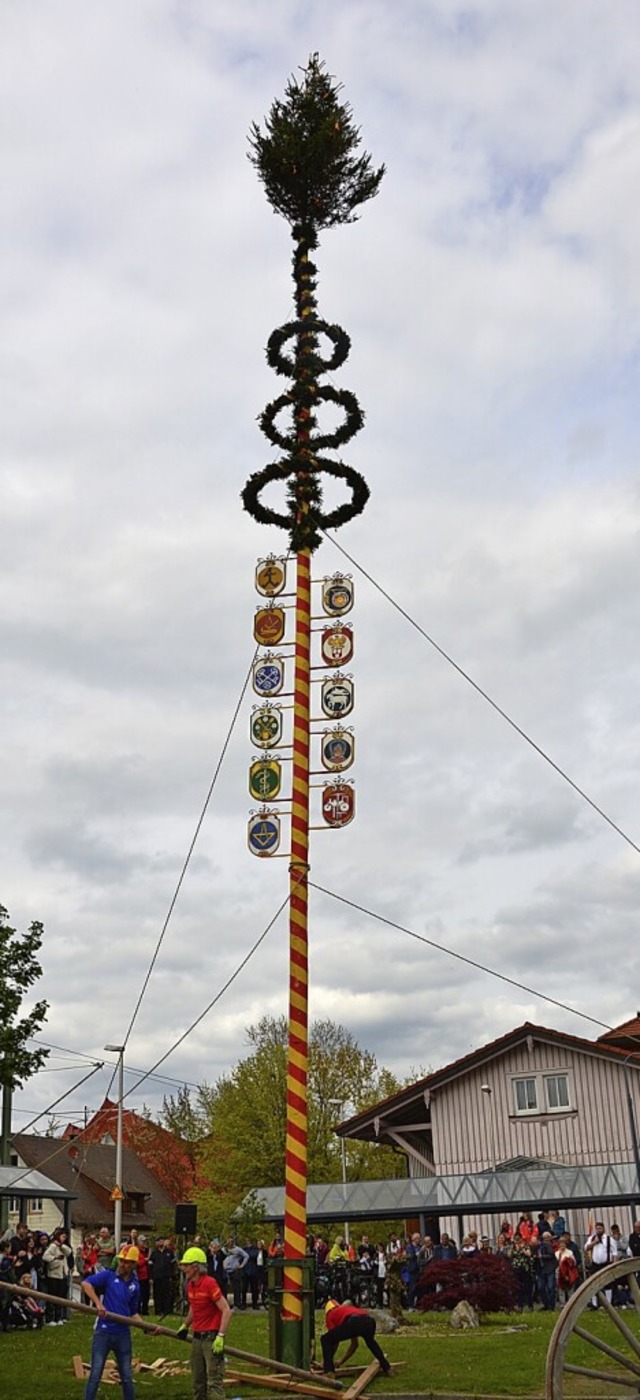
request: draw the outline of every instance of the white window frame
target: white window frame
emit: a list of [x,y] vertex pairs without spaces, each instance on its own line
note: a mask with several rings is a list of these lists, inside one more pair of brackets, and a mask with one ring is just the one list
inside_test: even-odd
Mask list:
[[[535,1074],[521,1074],[512,1076],[513,1098],[514,1112],[518,1117],[535,1115],[540,1113],[538,1076]],[[520,1107],[518,1103],[517,1086],[523,1083],[528,1084],[533,1083],[535,1089],[536,1099],[536,1104],[532,1107]]]
[[[574,1112],[571,1087],[571,1071],[561,1068],[553,1070],[535,1070],[529,1073],[511,1074],[512,1115],[518,1118],[539,1117]],[[517,1083],[535,1083],[536,1107],[522,1108],[518,1106],[517,1095]],[[549,1080],[564,1080],[566,1085],[567,1103],[558,1104],[554,1106],[550,1105]]]
[[43,1197],[36,1197],[29,1200],[28,1207],[30,1213],[38,1214],[43,1212]]
[[[570,1111],[572,1106],[569,1082],[569,1075],[567,1071],[556,1071],[544,1075],[544,1091],[546,1106],[546,1111],[552,1113],[560,1113]],[[559,1081],[564,1080],[566,1088],[567,1102],[563,1104],[559,1103],[552,1105],[550,1101],[549,1090],[549,1080]]]

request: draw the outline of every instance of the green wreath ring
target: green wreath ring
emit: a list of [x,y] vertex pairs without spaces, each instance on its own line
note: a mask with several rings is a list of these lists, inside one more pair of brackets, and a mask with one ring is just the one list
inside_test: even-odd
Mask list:
[[[338,325],[334,325],[316,317],[309,317],[288,323],[284,326],[276,329],[268,339],[266,357],[269,364],[277,373],[290,377],[295,377],[299,364],[304,361],[305,368],[316,374],[332,371],[342,365],[347,358],[351,347],[351,342],[347,333]],[[286,342],[294,337],[314,336],[323,334],[333,343],[333,353],[326,359],[314,349],[308,349],[302,344],[295,358],[282,353],[282,349]]]
[[[313,508],[313,524],[320,529],[336,528],[362,513],[370,494],[366,481],[360,473],[343,462],[334,462],[325,458],[316,458],[312,468],[308,461],[288,460],[270,464],[250,477],[242,492],[243,507],[260,523],[276,525],[291,530],[295,524],[301,501]],[[318,478],[319,472],[325,472],[335,478],[343,479],[351,489],[351,499],[326,514],[319,510],[320,491]],[[260,497],[262,490],[273,481],[293,478],[288,484],[290,511],[284,514],[262,504]]]
[[306,408],[312,411],[318,402],[333,402],[345,410],[345,422],[330,433],[310,436],[308,445],[311,452],[320,449],[341,446],[350,440],[362,427],[364,416],[355,394],[348,390],[335,389],[331,386],[319,387],[310,384],[307,389],[303,388],[280,395],[267,406],[259,420],[262,431],[272,444],[286,451],[294,450],[297,445],[296,433],[281,433],[275,425],[276,416],[286,407]]

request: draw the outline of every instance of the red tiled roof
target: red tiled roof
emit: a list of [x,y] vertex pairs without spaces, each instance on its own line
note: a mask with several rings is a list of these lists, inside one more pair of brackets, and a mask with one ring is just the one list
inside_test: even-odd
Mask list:
[[[623,1029],[628,1037],[632,1033],[626,1030],[627,1025],[632,1026],[634,1022],[627,1023],[616,1032],[607,1032],[605,1036],[592,1040],[576,1036],[566,1032],[540,1026],[527,1021],[514,1029],[397,1092],[389,1097],[345,1120],[340,1126],[351,1126],[396,1107],[428,1090],[435,1089],[438,1085],[498,1056],[511,1047],[529,1036],[576,1048],[584,1052],[618,1059],[625,1056],[625,1049],[607,1040],[607,1036],[619,1036]],[[637,1048],[640,1054],[640,1036]]]

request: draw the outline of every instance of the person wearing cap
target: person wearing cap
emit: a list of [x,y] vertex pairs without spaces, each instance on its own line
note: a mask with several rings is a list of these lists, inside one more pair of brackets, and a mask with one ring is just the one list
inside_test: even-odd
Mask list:
[[219,1400],[224,1400],[224,1339],[232,1315],[230,1306],[216,1281],[208,1272],[205,1250],[192,1245],[185,1251],[179,1267],[185,1273],[188,1313],[177,1334],[180,1338],[187,1339],[189,1328],[193,1327],[190,1359],[193,1395],[194,1400],[209,1400],[215,1396]]
[[86,1384],[84,1400],[95,1400],[108,1354],[113,1351],[117,1363],[124,1400],[134,1400],[135,1394],[131,1364],[132,1348],[130,1327],[124,1322],[116,1322],[107,1317],[107,1312],[138,1321],[142,1320],[139,1311],[140,1288],[136,1275],[139,1253],[137,1247],[124,1245],[117,1254],[117,1270],[106,1268],[81,1281],[81,1290],[95,1306],[98,1313],[93,1334],[90,1373]]
[[327,1330],[321,1337],[324,1372],[331,1377],[335,1376],[335,1354],[342,1341],[349,1341],[349,1347],[343,1359],[344,1363],[353,1355],[361,1338],[379,1364],[383,1373],[389,1376],[391,1369],[390,1364],[381,1349],[376,1339],[376,1321],[368,1312],[349,1304],[340,1304],[334,1299],[329,1299],[325,1307],[325,1319]]

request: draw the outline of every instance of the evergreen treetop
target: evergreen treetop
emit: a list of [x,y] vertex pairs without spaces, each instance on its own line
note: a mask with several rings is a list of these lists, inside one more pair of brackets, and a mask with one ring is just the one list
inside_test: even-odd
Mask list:
[[301,81],[292,76],[287,85],[284,100],[274,101],[262,132],[257,123],[252,124],[249,140],[251,148],[249,157],[257,171],[273,209],[287,219],[294,232],[316,230],[355,221],[358,207],[377,194],[385,169],[384,164],[374,171],[369,154],[356,155],[361,140],[359,129],[354,125],[350,106],[339,101],[341,86],[333,83],[317,53],[310,56]]

